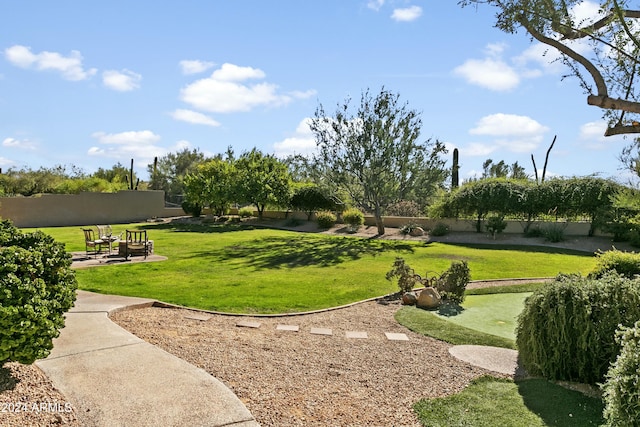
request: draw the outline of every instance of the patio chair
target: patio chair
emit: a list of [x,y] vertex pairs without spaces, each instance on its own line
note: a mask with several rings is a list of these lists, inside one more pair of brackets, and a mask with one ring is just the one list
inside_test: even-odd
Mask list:
[[149,242],[146,230],[126,230],[126,237],[125,258],[127,261],[130,255],[144,255],[145,260],[149,252]]
[[97,233],[100,239],[104,241],[107,246],[108,244],[109,250],[109,254],[111,254],[113,247],[113,243],[121,239],[123,232],[118,235],[113,235],[113,231],[111,225],[96,225]]
[[83,230],[85,241],[85,245],[86,255],[88,256],[93,255],[96,259],[98,254],[102,253],[102,246],[108,243],[99,238],[96,238],[96,235],[93,229],[89,229],[83,228]]

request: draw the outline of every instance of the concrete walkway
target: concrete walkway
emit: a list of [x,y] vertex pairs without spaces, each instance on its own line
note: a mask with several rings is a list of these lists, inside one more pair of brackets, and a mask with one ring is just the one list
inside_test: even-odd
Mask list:
[[59,337],[54,340],[54,347],[49,357],[35,362],[51,380],[53,384],[73,405],[78,419],[83,426],[218,426],[251,427],[259,425],[244,405],[226,386],[206,372],[138,338],[112,322],[107,313],[131,307],[150,306],[154,300],[97,294],[78,290],[78,297],[75,305],[66,316],[66,324]]
[[526,371],[518,364],[518,352],[515,350],[488,346],[474,345],[458,345],[450,348],[449,353],[458,359],[490,371],[504,374],[513,375],[517,378],[526,376]]

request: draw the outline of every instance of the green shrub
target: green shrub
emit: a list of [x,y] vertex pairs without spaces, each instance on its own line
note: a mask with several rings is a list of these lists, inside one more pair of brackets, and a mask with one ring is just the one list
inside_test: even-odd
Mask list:
[[615,360],[620,348],[615,342],[615,332],[619,325],[630,326],[640,318],[640,279],[630,279],[613,272],[608,272],[601,279],[587,278],[575,275],[560,275],[550,284],[542,287],[526,300],[524,309],[518,318],[517,335],[516,341],[520,359],[524,367],[530,374],[542,376],[551,380],[564,380],[595,384],[602,382],[610,364]]
[[544,233],[541,227],[537,224],[535,224],[525,229],[524,233],[524,237],[529,238],[535,238],[544,237]]
[[183,210],[186,214],[190,215],[193,217],[200,217],[202,210],[202,206],[199,204],[194,202],[186,201],[186,200],[182,202],[181,206]]
[[254,212],[252,207],[243,207],[238,210],[238,215],[242,218],[247,218],[252,217]]
[[632,278],[636,275],[640,274],[640,253],[630,252],[625,252],[617,250],[609,250],[611,251],[599,252],[597,254],[597,261],[596,266],[589,276],[596,278],[602,277],[607,271],[615,271],[621,275]]
[[443,273],[438,281],[437,289],[443,298],[455,303],[460,303],[464,301],[466,287],[471,279],[470,270],[466,261],[462,260],[463,261],[452,261],[450,268]]
[[318,212],[316,216],[316,220],[320,228],[326,229],[330,228],[334,225],[336,221],[336,217],[333,213],[326,211],[321,211],[323,212]]
[[488,232],[495,238],[496,234],[502,233],[507,226],[507,222],[504,220],[504,216],[494,215],[487,218],[485,226]]
[[350,226],[354,231],[364,224],[364,214],[359,210],[355,208],[350,208],[343,212],[342,216],[344,223]]
[[567,225],[553,224],[545,227],[541,229],[543,237],[548,241],[554,243],[564,241],[564,230]]
[[435,236],[443,236],[449,233],[449,228],[446,224],[442,223],[437,223],[434,228],[430,231],[430,235]]
[[397,277],[398,281],[398,287],[402,293],[410,292],[415,287],[419,284],[421,284],[419,276],[415,274],[414,270],[405,262],[403,258],[397,257],[395,260],[391,270],[386,273],[386,279],[390,281]]
[[64,314],[72,307],[76,297],[75,291],[77,287],[75,273],[71,268],[71,256],[65,252],[64,245],[56,242],[49,236],[41,232],[22,233],[8,221],[1,221],[0,226],[0,365],[8,361],[15,361],[25,364],[31,364],[36,360],[47,356],[53,347],[52,340],[59,335],[59,331],[64,325]]
[[622,328],[617,332],[616,341],[622,348],[616,360],[607,373],[605,382],[602,386],[605,407],[603,413],[607,426],[613,427],[622,426],[637,426],[640,419],[640,320],[631,328]]

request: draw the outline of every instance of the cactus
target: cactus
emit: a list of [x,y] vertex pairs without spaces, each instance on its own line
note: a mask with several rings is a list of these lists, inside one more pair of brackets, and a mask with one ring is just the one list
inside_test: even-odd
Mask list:
[[134,159],[131,159],[131,163],[129,176],[125,176],[128,188],[128,190],[138,190],[139,178],[136,180],[135,187],[133,184],[133,175],[134,175],[133,171]]
[[453,190],[459,186],[459,162],[458,164],[459,156],[459,152],[457,148],[456,147],[453,151],[453,155],[452,176],[452,181],[451,186]]

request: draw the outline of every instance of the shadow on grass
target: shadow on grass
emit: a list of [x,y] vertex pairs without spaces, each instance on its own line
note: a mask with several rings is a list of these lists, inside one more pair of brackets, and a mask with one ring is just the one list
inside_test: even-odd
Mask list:
[[311,266],[329,266],[352,260],[357,260],[365,256],[374,256],[390,251],[409,253],[414,252],[414,246],[406,243],[391,241],[370,240],[346,237],[342,238],[310,238],[302,234],[301,236],[275,237],[267,237],[229,246],[219,250],[196,254],[197,257],[212,257],[224,260],[234,260],[241,259],[248,265],[260,269],[289,268]]
[[0,366],[0,393],[6,391],[14,389],[18,381],[12,375],[12,371],[5,366]]
[[594,254],[591,252],[573,249],[561,248],[548,246],[528,245],[510,245],[494,244],[472,243],[442,242],[440,243],[452,246],[457,246],[476,249],[506,250],[533,253],[561,254],[582,256],[591,258]]
[[604,421],[602,417],[603,403],[601,399],[587,396],[580,392],[567,389],[543,379],[527,379],[516,382],[520,394],[526,407],[541,418],[548,425],[577,426],[600,426]]
[[186,222],[182,223],[174,222],[169,223],[153,224],[142,225],[136,228],[140,229],[155,230],[168,230],[176,232],[212,233],[220,233],[233,232],[245,230],[252,230],[256,228],[254,225],[238,223],[237,224],[231,223],[232,224],[222,223],[218,224],[214,223],[190,223]]

